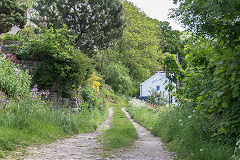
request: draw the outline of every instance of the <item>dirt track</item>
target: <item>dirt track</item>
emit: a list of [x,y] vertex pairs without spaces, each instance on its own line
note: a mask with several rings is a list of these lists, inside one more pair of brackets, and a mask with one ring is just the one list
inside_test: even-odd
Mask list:
[[60,140],[51,144],[43,145],[40,146],[36,148],[33,147],[28,149],[29,155],[21,159],[32,159],[37,160],[41,159],[62,160],[84,160],[101,159],[101,157],[95,152],[99,152],[98,146],[96,137],[97,138],[106,128],[107,130],[110,126],[110,122],[113,115],[113,111],[112,108],[109,108],[109,114],[107,120],[103,123],[101,125],[97,130],[96,132],[85,134],[80,134],[71,138],[63,140]]
[[132,122],[136,129],[139,136],[139,138],[132,147],[124,151],[121,156],[120,159],[125,160],[170,160],[177,156],[176,155],[166,150],[166,148],[159,138],[158,137],[154,137],[148,130],[141,126],[133,120],[129,114],[125,109],[126,108],[122,108],[122,110],[130,120]]
[[[169,160],[173,159],[176,155],[166,150],[166,148],[159,138],[155,137],[147,130],[134,121],[126,110],[123,107],[122,110],[128,117],[135,127],[140,138],[135,142],[133,146],[111,152],[105,152],[104,154],[96,138],[106,130],[110,127],[110,123],[113,115],[113,111],[112,108],[109,108],[109,115],[106,121],[98,128],[96,132],[91,133],[87,134],[80,134],[71,138],[63,140],[60,140],[51,144],[42,145],[37,147],[32,147],[28,149],[28,155],[21,158],[31,160],[29,159],[40,160],[40,159],[63,160],[106,160],[110,159],[115,160]],[[105,158],[101,157],[105,154]]]

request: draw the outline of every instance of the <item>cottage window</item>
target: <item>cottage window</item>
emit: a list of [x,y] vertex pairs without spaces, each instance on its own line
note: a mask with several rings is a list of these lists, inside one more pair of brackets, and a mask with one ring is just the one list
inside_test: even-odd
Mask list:
[[159,91],[160,91],[160,86],[156,86],[156,90]]

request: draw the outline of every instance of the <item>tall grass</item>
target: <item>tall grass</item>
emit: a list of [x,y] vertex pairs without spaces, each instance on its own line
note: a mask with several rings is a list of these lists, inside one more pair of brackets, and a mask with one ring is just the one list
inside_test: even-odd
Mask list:
[[49,104],[44,102],[39,99],[35,100],[31,98],[27,98],[21,100],[9,102],[8,108],[1,109],[0,114],[0,152],[5,153],[12,150],[32,144],[36,144],[47,143],[51,142],[59,138],[63,138],[77,133],[88,132],[94,131],[99,125],[107,116],[106,107],[101,111],[97,108],[90,112],[88,111],[73,113],[71,109],[65,108],[55,108]]
[[186,104],[173,108],[174,107],[167,108],[163,108],[156,112],[153,112],[148,109],[141,107],[132,106],[128,106],[127,110],[129,111],[133,118],[149,130],[156,136],[160,136],[163,141],[168,143],[169,149],[174,151],[178,153],[178,159],[195,160],[225,160],[230,159],[232,153],[232,149],[229,145],[218,142],[213,136],[214,131],[213,124],[209,118],[193,110],[191,104]]

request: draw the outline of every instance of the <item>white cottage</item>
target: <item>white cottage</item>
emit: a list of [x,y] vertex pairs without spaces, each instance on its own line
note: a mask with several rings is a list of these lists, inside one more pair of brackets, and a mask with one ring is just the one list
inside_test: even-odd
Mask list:
[[[157,92],[161,92],[165,96],[168,101],[169,99],[170,97],[172,102],[174,104],[176,104],[175,97],[171,96],[170,96],[169,92],[165,89],[168,84],[170,83],[169,80],[166,75],[166,72],[162,71],[159,71],[142,83],[140,85],[140,99],[144,99],[149,96],[151,95],[151,91],[156,90]],[[173,81],[172,83],[174,87],[175,86],[176,88],[176,85]]]

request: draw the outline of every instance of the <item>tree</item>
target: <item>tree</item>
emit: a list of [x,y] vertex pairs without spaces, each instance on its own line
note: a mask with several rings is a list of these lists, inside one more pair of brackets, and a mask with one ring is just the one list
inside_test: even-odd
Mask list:
[[123,4],[124,8],[124,16],[126,20],[126,27],[124,30],[122,37],[113,51],[109,51],[108,55],[109,54],[113,54],[112,57],[117,61],[121,61],[121,63],[125,65],[130,71],[131,77],[133,77],[136,86],[140,86],[138,85],[145,80],[158,70],[160,70],[164,67],[160,64],[163,57],[161,48],[159,51],[159,44],[162,40],[161,38],[160,22],[151,18],[147,17],[145,13],[141,12],[141,10],[135,6],[130,2],[125,1]]
[[[65,23],[74,33],[78,35],[77,42],[80,49],[84,51],[92,51],[98,49],[103,49],[107,48],[112,45],[114,40],[121,37],[124,26],[124,21],[122,17],[123,8],[121,4],[118,0],[97,0],[99,1],[91,0],[50,0],[39,0],[34,7],[37,10],[39,18],[43,17],[45,22],[50,26],[52,23],[54,28],[60,28]],[[39,19],[36,21],[41,22],[41,19]]]
[[168,22],[161,22],[155,19],[150,18],[132,3],[127,1],[123,1],[124,11],[124,15],[126,26],[123,32],[123,36],[117,43],[114,47],[112,47],[107,50],[101,52],[101,56],[99,53],[94,57],[97,64],[97,69],[100,73],[105,74],[105,70],[110,62],[114,62],[122,65],[128,69],[130,76],[133,80],[135,88],[138,88],[140,83],[144,81],[157,71],[164,69],[163,58],[164,58],[163,53],[166,52],[170,52],[173,54],[179,53],[181,50],[183,45],[180,42],[180,38],[181,32],[172,30]]
[[190,29],[196,32],[201,34],[205,34],[209,35],[213,37],[222,36],[222,38],[231,39],[235,39],[240,36],[240,23],[239,19],[240,11],[239,7],[240,5],[240,0],[206,0],[202,1],[196,0],[173,0],[175,3],[180,2],[179,8],[173,10],[171,16],[179,20],[179,21]]
[[31,8],[34,3],[36,3],[37,0],[18,0],[21,4],[23,1],[25,5],[29,8]]
[[26,10],[25,6],[20,4],[17,0],[1,0],[0,3],[0,34],[3,33],[5,33],[11,30],[11,28],[15,25],[20,26],[18,27],[23,28],[26,23],[26,19],[24,15],[24,14]]
[[185,71],[185,77],[183,81],[184,84],[182,90],[183,99],[194,102],[193,107],[196,109],[201,111],[207,115],[212,115],[216,120],[218,131],[217,135],[222,135],[223,139],[232,142],[234,142],[240,133],[240,106],[240,58],[240,49],[239,45],[240,39],[240,23],[239,19],[240,11],[240,0],[206,0],[202,1],[198,0],[174,0],[175,3],[180,2],[179,8],[173,10],[172,16],[178,19],[187,27],[199,35],[188,44],[185,48],[187,67]]

